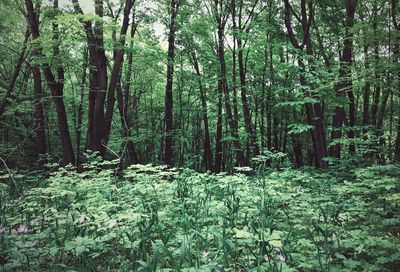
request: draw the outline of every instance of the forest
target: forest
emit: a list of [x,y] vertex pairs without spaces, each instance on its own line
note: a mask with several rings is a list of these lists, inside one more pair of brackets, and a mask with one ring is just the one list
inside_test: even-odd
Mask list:
[[301,271],[400,271],[400,0],[0,0],[0,191],[0,271]]

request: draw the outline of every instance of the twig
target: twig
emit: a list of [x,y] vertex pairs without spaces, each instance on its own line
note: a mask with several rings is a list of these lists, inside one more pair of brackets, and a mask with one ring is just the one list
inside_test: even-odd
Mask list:
[[7,164],[4,159],[0,157],[0,159],[3,163],[9,175],[9,177],[14,185],[17,192],[20,197],[21,195],[21,193],[15,180],[13,177],[13,176],[10,170],[7,165]]

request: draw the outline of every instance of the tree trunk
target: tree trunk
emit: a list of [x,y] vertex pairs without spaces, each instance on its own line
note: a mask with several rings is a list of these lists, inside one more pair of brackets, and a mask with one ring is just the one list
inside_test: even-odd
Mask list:
[[174,68],[175,42],[176,22],[176,18],[179,6],[177,0],[170,0],[170,20],[169,25],[168,46],[167,59],[168,57],[167,70],[167,81],[165,91],[165,134],[164,143],[165,141],[164,150],[164,163],[169,166],[173,165],[173,105],[173,78]]
[[76,160],[75,164],[76,168],[78,168],[80,164],[80,157],[81,151],[80,153],[81,145],[81,135],[82,129],[83,111],[84,95],[85,83],[86,85],[87,72],[86,72],[88,65],[88,51],[85,47],[84,51],[82,71],[81,79],[80,94],[80,99],[78,109],[78,114],[76,130]]
[[250,145],[252,149],[252,156],[258,155],[259,151],[258,143],[257,143],[252,120],[250,108],[247,91],[246,80],[246,74],[245,70],[246,70],[243,58],[243,51],[244,49],[242,45],[242,41],[238,36],[237,40],[238,50],[238,57],[239,71],[241,96],[245,126],[246,131],[248,135]]
[[[326,144],[325,133],[322,110],[320,102],[315,102],[314,106],[310,103],[305,103],[306,115],[308,124],[314,126],[311,130],[311,136],[313,144],[315,160],[315,168],[327,168],[327,163],[323,159],[326,155]],[[303,40],[302,44],[299,44],[294,33],[291,22],[291,13],[292,8],[288,0],[285,0],[285,23],[292,46],[299,50],[303,50],[304,46],[306,46],[306,52],[309,57],[313,54],[310,36],[311,22],[313,18],[313,10],[310,3],[310,5],[307,17],[306,0],[301,0],[301,24],[303,31]],[[303,87],[307,87],[307,82],[305,76],[305,66],[303,61],[299,56],[298,62],[301,70],[300,83]],[[304,96],[310,96],[310,94],[306,91]],[[312,61],[310,57],[308,61]]]
[[[216,138],[215,157],[214,172],[218,174],[221,170],[222,164],[222,151],[223,153],[222,146],[222,131],[223,127],[222,120],[222,92],[218,92],[218,103],[217,108],[218,106],[217,112],[218,110],[217,123]],[[220,90],[223,88],[219,87],[218,89]],[[220,82],[219,80],[219,84],[220,86]]]
[[[52,93],[53,98],[57,114],[58,122],[58,126],[63,154],[64,162],[74,164],[75,158],[71,141],[70,132],[69,132],[67,116],[63,99],[63,95],[64,73],[60,59],[58,59],[57,74],[57,80],[54,76],[49,65],[46,61],[43,65],[43,71],[48,85]],[[33,40],[36,40],[40,37],[39,32],[39,19],[32,2],[32,0],[26,0],[27,16]],[[59,54],[58,44],[56,42],[53,48],[54,57],[58,58]],[[57,25],[53,25],[54,28],[53,39],[57,41],[58,35]],[[38,48],[38,55],[43,56],[41,45]],[[54,0],[54,6],[56,10],[58,7],[58,1]]]
[[[398,8],[397,3],[398,5],[398,0],[391,0],[391,13],[392,19],[396,33],[395,38],[395,43],[393,53],[394,56],[393,59],[397,64],[400,63],[400,38],[399,34],[400,30],[400,26],[398,23],[396,16]],[[396,161],[400,161],[400,106],[398,110],[398,115],[397,134],[395,142],[395,148],[394,153]],[[397,65],[395,70],[395,74],[397,77],[397,83],[393,85],[396,86],[396,91],[398,95],[398,104],[400,104],[400,70],[399,65]]]
[[[41,74],[39,66],[35,63],[32,67],[32,73],[34,84],[34,96],[35,110],[34,114],[36,126],[35,127],[35,131],[36,135],[35,140],[35,145],[37,154],[44,154],[47,152],[45,128],[44,114],[42,100],[43,95]],[[34,49],[32,54],[36,57],[39,57]]]
[[[230,99],[229,89],[227,85],[226,70],[226,66],[224,48],[224,35],[225,25],[226,21],[223,20],[222,9],[222,2],[216,1],[215,2],[215,14],[217,22],[218,48],[218,57],[220,65],[220,83],[219,85],[224,95],[225,106],[227,123],[229,125],[233,143],[235,150],[237,163],[240,167],[245,165],[245,157],[244,157],[239,139],[238,130],[234,122],[231,108]],[[219,11],[218,10],[218,5],[220,6]]]
[[[363,126],[368,126],[370,121],[369,118],[369,109],[370,91],[371,85],[368,74],[365,78],[365,82],[363,98]],[[369,46],[365,44],[364,49],[364,63],[365,61],[364,67],[366,71],[369,71],[369,59],[368,54]],[[366,133],[368,129],[364,128],[364,133]]]
[[300,139],[295,135],[291,135],[290,139],[291,138],[294,155],[294,166],[297,167],[301,167],[304,165],[302,149],[302,145]]
[[204,155],[205,165],[207,170],[211,170],[213,169],[212,162],[211,144],[209,128],[208,121],[208,111],[206,97],[206,93],[204,89],[204,87],[201,80],[201,75],[199,66],[195,52],[193,51],[191,55],[193,63],[194,68],[196,72],[197,78],[198,76],[198,81],[200,93],[200,97],[202,110],[202,114],[204,126]]
[[21,50],[20,51],[16,66],[15,67],[9,83],[7,89],[7,91],[5,95],[0,103],[0,116],[4,113],[9,99],[14,89],[17,79],[22,67],[23,62],[24,62],[27,45],[28,37],[29,39],[30,33],[29,28],[27,28],[25,34],[24,39]]
[[[345,36],[343,40],[343,51],[340,58],[339,78],[339,82],[335,85],[336,95],[337,98],[343,98],[347,91],[349,102],[349,122],[350,130],[347,136],[351,139],[354,139],[354,131],[352,128],[355,124],[355,106],[354,95],[351,89],[352,87],[351,75],[352,53],[353,44],[352,39],[353,35],[350,29],[354,26],[354,17],[357,0],[346,0],[346,29]],[[345,113],[343,105],[338,105],[335,109],[335,113],[332,125],[333,129],[331,135],[331,141],[339,140],[342,136],[342,128],[345,117]],[[341,152],[341,143],[336,143],[330,147],[330,156],[337,158],[340,158]],[[350,144],[350,153],[354,153],[355,149],[354,144]]]
[[[132,24],[130,34],[131,38],[130,45],[130,50],[127,55],[128,61],[128,65],[126,75],[124,89],[124,93],[122,93],[120,82],[116,89],[117,95],[118,109],[119,109],[121,124],[126,143],[126,150],[130,164],[134,164],[139,162],[138,154],[137,153],[133,141],[130,139],[131,135],[131,124],[129,116],[129,101],[130,95],[131,79],[133,60],[133,43],[136,30],[135,11],[133,11]],[[132,107],[132,111],[135,111],[137,104],[137,98],[135,95]]]
[[105,119],[104,138],[102,141],[104,141],[104,145],[107,146],[109,140],[111,129],[112,119],[114,110],[115,98],[115,93],[117,88],[121,89],[120,83],[121,73],[122,66],[124,58],[124,52],[123,48],[125,45],[125,39],[129,24],[129,20],[130,12],[132,8],[133,4],[132,0],[126,0],[125,3],[123,20],[120,32],[119,43],[114,51],[114,63],[111,74],[110,82],[108,87],[107,96],[107,106],[105,115]]

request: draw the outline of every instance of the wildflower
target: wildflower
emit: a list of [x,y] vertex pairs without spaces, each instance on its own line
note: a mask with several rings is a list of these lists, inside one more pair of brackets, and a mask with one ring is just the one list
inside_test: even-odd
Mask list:
[[47,221],[50,219],[46,216],[44,216],[44,221],[48,222]]
[[337,238],[337,236],[335,232],[332,233],[332,238],[335,239]]
[[0,228],[0,234],[4,233],[6,229],[4,228]]
[[267,254],[266,253],[263,257],[263,258],[265,262],[269,262],[270,260]]
[[32,219],[30,222],[30,225],[33,226],[37,225],[37,224],[36,220]]
[[84,223],[85,219],[85,216],[83,215],[81,215],[79,219],[78,220],[78,221],[80,224]]
[[18,233],[27,233],[28,231],[28,227],[25,225],[20,225],[17,230]]
[[108,229],[109,227],[110,229],[117,225],[117,222],[115,220],[111,220],[108,225]]
[[38,241],[37,240],[33,240],[35,241],[32,241],[32,247],[35,247],[37,245]]
[[12,235],[16,235],[18,233],[17,230],[13,229],[12,228],[11,233]]
[[203,252],[203,257],[206,258],[208,257],[209,253],[210,252]]
[[279,261],[285,262],[286,258],[282,255],[280,254],[276,256],[281,260]]

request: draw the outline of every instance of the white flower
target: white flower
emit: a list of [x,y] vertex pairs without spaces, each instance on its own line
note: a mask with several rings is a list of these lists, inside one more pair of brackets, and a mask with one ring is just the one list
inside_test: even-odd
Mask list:
[[110,229],[117,225],[117,222],[115,220],[111,220],[108,225],[108,229],[109,227]]
[[80,224],[84,223],[85,219],[85,216],[83,215],[81,215],[78,220],[78,221]]

